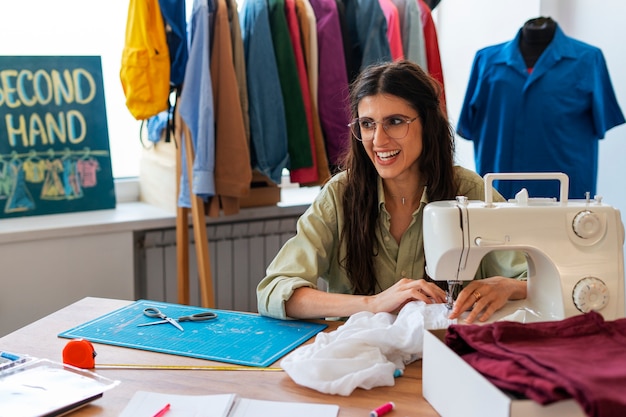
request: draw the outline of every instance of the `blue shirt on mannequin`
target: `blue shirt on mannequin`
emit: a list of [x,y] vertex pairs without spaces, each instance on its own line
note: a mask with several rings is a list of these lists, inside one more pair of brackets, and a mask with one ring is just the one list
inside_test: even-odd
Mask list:
[[[473,141],[478,174],[508,172],[564,172],[570,177],[569,198],[583,198],[588,191],[593,196],[596,190],[598,150],[598,140],[604,138],[605,132],[625,121],[613,90],[605,60],[600,49],[566,36],[557,24],[553,39],[541,55],[531,71],[527,69],[519,47],[521,29],[512,41],[487,47],[478,51],[475,57],[456,132],[462,137]],[[511,198],[522,188],[526,188],[531,197],[554,197],[559,195],[558,181],[494,181],[494,185],[505,198]]]

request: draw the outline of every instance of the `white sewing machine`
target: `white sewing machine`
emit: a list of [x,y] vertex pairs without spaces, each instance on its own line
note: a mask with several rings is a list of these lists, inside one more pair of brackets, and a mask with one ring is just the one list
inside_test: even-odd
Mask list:
[[[624,229],[619,210],[602,203],[601,198],[568,201],[568,177],[561,173],[525,173],[521,174],[489,174],[485,176],[485,201],[469,201],[461,196],[455,201],[429,203],[424,209],[424,244],[427,274],[433,279],[440,281],[472,281],[480,262],[487,253],[494,250],[519,250],[525,252],[528,265],[527,299],[518,301],[511,301],[488,321],[504,318],[525,322],[557,320],[593,310],[598,311],[608,320],[624,317],[624,263],[623,259]],[[525,188],[510,202],[493,203],[492,181],[497,178],[514,180],[525,179],[555,179],[560,181],[560,200],[528,198]]]

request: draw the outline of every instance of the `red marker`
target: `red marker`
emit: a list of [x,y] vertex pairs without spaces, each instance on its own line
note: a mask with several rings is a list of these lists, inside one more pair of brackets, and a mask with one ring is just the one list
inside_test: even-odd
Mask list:
[[168,412],[170,408],[170,404],[169,403],[167,404],[152,417],[162,417]]
[[395,404],[392,402],[388,402],[378,407],[370,412],[370,417],[380,417],[386,414],[391,411],[395,408]]

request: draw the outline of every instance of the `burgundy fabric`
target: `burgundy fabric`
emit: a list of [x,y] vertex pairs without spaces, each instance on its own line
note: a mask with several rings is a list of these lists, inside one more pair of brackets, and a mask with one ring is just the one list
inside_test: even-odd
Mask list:
[[589,417],[626,417],[626,318],[606,322],[599,313],[592,312],[558,321],[532,323],[502,322],[480,325],[453,325],[448,328],[445,340],[446,344],[472,366],[498,387],[521,394],[542,404],[547,404],[566,398],[575,398]]

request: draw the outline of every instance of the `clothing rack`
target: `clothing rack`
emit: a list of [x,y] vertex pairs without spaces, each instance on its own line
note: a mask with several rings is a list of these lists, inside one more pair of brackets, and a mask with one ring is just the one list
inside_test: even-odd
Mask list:
[[[280,183],[279,173],[289,164],[292,181],[312,185],[323,184],[330,176],[329,166],[337,165],[349,137],[345,126],[347,122],[343,100],[348,98],[349,75],[355,75],[363,66],[383,60],[405,57],[423,66],[444,86],[435,28],[430,9],[424,0],[413,1],[412,17],[402,29],[397,19],[393,32],[399,36],[386,35],[380,29],[390,23],[386,13],[400,15],[394,4],[384,10],[378,2],[365,2],[366,8],[351,9],[348,27],[356,29],[356,38],[348,38],[339,30],[341,21],[348,14],[336,7],[330,10],[320,1],[310,3],[311,10],[306,11],[307,17],[298,17],[298,11],[290,8],[283,17],[268,2],[264,4],[267,12],[276,11],[274,32],[269,25],[258,25],[259,6],[252,4],[242,8],[242,22],[238,18],[238,9],[232,0],[221,0],[214,22],[207,22],[204,10],[194,9],[203,18],[190,28],[190,33],[218,28],[214,34],[224,48],[211,49],[203,36],[194,37],[200,42],[195,48],[211,55],[209,68],[204,68],[204,55],[190,53],[185,67],[204,75],[185,80],[192,92],[210,83],[212,90],[221,90],[212,104],[205,94],[188,102],[203,101],[199,108],[211,105],[220,111],[210,115],[215,125],[223,129],[215,132],[215,144],[223,146],[217,153],[241,157],[237,162],[246,164],[249,156],[236,151],[247,144],[254,146],[255,157],[251,164],[262,172],[273,173],[275,182]],[[191,191],[191,208],[177,208],[178,291],[180,303],[187,304],[189,299],[188,236],[189,216],[194,230],[202,304],[208,306],[214,305],[213,285],[206,232],[205,202]],[[175,135],[178,139],[178,166],[182,167],[182,158],[186,158],[190,189],[193,176],[191,162],[195,160],[190,131],[175,110]],[[284,47],[272,59],[265,54],[258,54],[249,61],[242,53],[235,57],[231,53],[252,48],[273,48],[275,37]],[[300,98],[295,94],[282,97],[282,111],[276,111],[276,91],[284,91],[282,84],[289,88],[300,85]],[[259,119],[248,126],[273,126],[265,132],[245,132],[245,111]],[[336,58],[347,56],[343,46],[346,41],[359,46],[358,59],[340,60]],[[236,16],[233,22],[246,23],[237,28],[242,37],[233,37],[228,30],[228,7]],[[242,107],[240,94],[233,94],[240,84],[247,86],[246,98],[248,109]],[[310,17],[311,11],[316,19],[332,20],[333,24],[324,25],[320,33]],[[419,41],[403,45],[401,33],[419,34]],[[296,26],[301,24],[309,40],[299,39]],[[267,135],[278,139],[270,146],[262,139]],[[306,156],[295,157],[306,149],[311,154],[312,164]],[[311,40],[320,37],[324,40],[324,49]],[[306,76],[307,71],[318,76],[313,84]],[[202,143],[204,132],[194,133],[199,136],[193,139]],[[213,199],[214,207],[219,213],[220,199]],[[304,50],[293,51],[292,45],[302,45]],[[441,105],[445,112],[445,97],[442,89]],[[336,74],[319,70],[332,67]],[[293,22],[291,32],[283,22]],[[237,171],[229,164],[229,176]],[[257,71],[272,71],[272,77]],[[252,47],[243,41],[256,40]],[[314,118],[313,110],[319,111],[318,120]],[[245,66],[237,65],[236,60],[245,61]],[[318,64],[306,69],[306,62]],[[209,74],[216,75],[215,79],[203,78]],[[377,33],[376,38],[369,41],[371,33]],[[239,82],[240,76],[246,77],[246,82]],[[260,153],[272,152],[271,158]],[[220,158],[220,164],[227,162],[226,158]],[[234,115],[228,115],[228,109],[232,109]],[[284,118],[276,124],[278,116]],[[241,112],[241,119],[234,117]]]
[[[190,217],[193,228],[202,306],[208,308],[215,308],[214,291],[208,243],[204,205],[202,198],[191,193],[191,208],[177,206],[176,227],[177,275],[178,303],[188,305],[190,301],[189,288],[189,221]],[[182,174],[183,142],[187,161],[194,161],[194,150],[190,131],[176,108],[175,115],[175,129],[174,133],[177,146],[176,154],[177,196],[180,191],[180,179]],[[187,162],[188,179],[191,187],[193,164]]]

